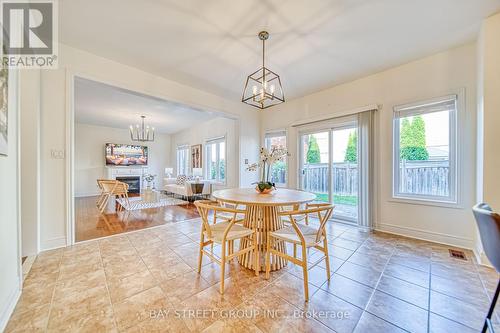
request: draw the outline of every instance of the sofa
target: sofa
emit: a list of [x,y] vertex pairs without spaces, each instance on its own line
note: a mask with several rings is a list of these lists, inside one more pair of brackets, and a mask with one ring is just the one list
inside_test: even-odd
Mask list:
[[[190,200],[196,197],[209,197],[212,192],[212,185],[211,181],[205,180],[201,180],[197,182],[185,176],[179,176],[176,178],[164,178],[164,190],[169,194],[177,195]],[[196,187],[202,187],[201,193],[193,193],[196,191]]]

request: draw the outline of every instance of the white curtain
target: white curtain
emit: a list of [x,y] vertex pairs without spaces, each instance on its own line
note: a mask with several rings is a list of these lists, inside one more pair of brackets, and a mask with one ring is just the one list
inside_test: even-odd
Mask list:
[[372,230],[374,228],[375,220],[374,211],[376,202],[374,184],[374,171],[375,163],[374,146],[375,110],[358,113],[358,132],[359,162],[358,166],[359,176],[359,206],[358,222],[359,226],[368,230]]

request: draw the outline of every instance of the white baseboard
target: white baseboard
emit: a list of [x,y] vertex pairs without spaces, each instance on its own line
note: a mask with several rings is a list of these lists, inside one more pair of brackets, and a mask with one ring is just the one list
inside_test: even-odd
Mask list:
[[490,262],[486,256],[486,255],[482,249],[481,247],[475,246],[473,252],[477,262],[479,265],[486,266],[492,268],[494,268],[493,267]]
[[91,192],[93,193],[79,193],[75,194],[75,198],[87,197],[98,196],[99,196],[100,193],[96,192]]
[[11,316],[13,312],[21,294],[21,290],[19,285],[16,289],[12,291],[8,298],[4,308],[2,310],[1,308],[0,317],[0,332],[4,331]]
[[383,223],[376,224],[375,230],[408,237],[422,240],[434,242],[457,247],[468,249],[474,251],[475,248],[473,239],[442,233],[428,231],[409,227],[405,227],[396,225]]
[[66,241],[66,237],[59,237],[50,239],[46,240],[43,240],[41,243],[41,251],[45,251],[54,249],[64,247],[67,245]]

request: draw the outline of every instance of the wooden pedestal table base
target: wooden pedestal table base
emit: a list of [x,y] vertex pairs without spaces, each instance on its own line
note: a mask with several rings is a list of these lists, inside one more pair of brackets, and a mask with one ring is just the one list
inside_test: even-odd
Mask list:
[[[244,222],[244,226],[248,228],[257,228],[257,240],[259,248],[260,271],[265,271],[266,240],[268,232],[274,231],[285,227],[278,215],[279,207],[273,206],[263,206],[247,205],[246,212],[246,219]],[[241,265],[249,269],[253,269],[253,252],[248,252],[243,255],[238,257],[238,260]],[[278,270],[286,266],[287,262],[285,259],[271,254],[271,270]],[[279,251],[286,253],[286,244],[282,241],[277,241],[275,244],[275,248]],[[241,240],[240,248],[244,248],[249,246],[250,239],[245,238]]]
[[[293,207],[305,203],[313,201],[316,197],[313,193],[289,189],[279,188],[268,194],[260,194],[256,192],[254,188],[234,188],[215,191],[211,195],[220,202],[246,206],[246,217],[243,225],[248,228],[257,228],[258,243],[259,247],[260,270],[265,272],[265,260],[266,238],[269,232],[282,228],[285,226],[277,214],[284,207]],[[286,266],[288,260],[271,255],[271,270],[278,270]],[[252,264],[252,253],[247,253],[238,257],[239,263],[246,268],[253,269]],[[284,242],[276,240],[275,247],[278,251],[282,251],[286,254],[286,247]],[[245,247],[249,239],[241,239],[241,245]]]

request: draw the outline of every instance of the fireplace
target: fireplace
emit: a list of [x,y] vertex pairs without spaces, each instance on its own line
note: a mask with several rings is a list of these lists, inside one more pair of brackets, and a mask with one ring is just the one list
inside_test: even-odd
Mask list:
[[140,194],[141,186],[141,177],[137,176],[128,176],[126,177],[116,177],[116,180],[123,182],[129,185],[128,193],[135,193]]

